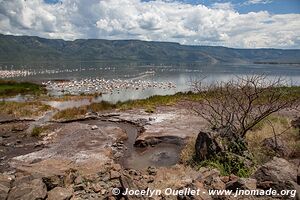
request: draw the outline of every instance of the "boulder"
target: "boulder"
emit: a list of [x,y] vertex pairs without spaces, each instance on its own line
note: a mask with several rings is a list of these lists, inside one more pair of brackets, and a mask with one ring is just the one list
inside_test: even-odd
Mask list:
[[280,156],[281,157],[288,157],[292,152],[283,141],[278,138],[276,143],[274,138],[267,138],[263,140],[262,145],[264,147],[268,150],[270,150],[276,153],[276,155]]
[[222,147],[218,141],[212,135],[212,134],[208,132],[203,132],[201,130],[197,137],[195,146],[196,156],[196,161],[201,161],[212,158],[213,157],[217,154],[221,152],[222,152]]
[[10,188],[0,183],[0,199],[6,199],[8,195]]
[[110,179],[115,179],[120,177],[121,175],[119,172],[112,170],[110,172]]
[[220,173],[218,170],[214,169],[205,168],[201,168],[200,170],[200,174],[196,181],[198,181],[202,183],[206,186],[206,188],[218,190],[222,190],[225,189],[225,183],[221,180]]
[[3,174],[0,174],[0,199],[6,199],[8,195],[11,185],[13,178],[12,176]]
[[249,178],[240,178],[237,180],[230,181],[226,183],[226,189],[229,190],[236,191],[238,189],[249,190],[253,190],[257,188],[257,181],[255,179]]
[[51,175],[53,176],[43,177],[42,179],[45,184],[46,184],[47,190],[52,190],[54,188],[60,186],[58,187],[63,187],[64,185],[64,177],[59,175]]
[[258,168],[256,172],[253,174],[253,178],[257,179],[257,184],[258,188],[265,189],[269,189],[271,186],[273,189],[280,190],[284,190],[289,188],[293,189],[291,187],[291,183],[295,182],[296,184],[297,171],[297,167],[286,160],[281,158],[274,157],[271,161]]
[[48,192],[48,196],[47,200],[67,200],[71,199],[71,198],[73,195],[73,191],[70,189],[68,189],[60,187],[57,187]]
[[213,197],[209,196],[208,191],[204,188],[202,184],[196,181],[195,182],[187,185],[184,187],[178,189],[181,190],[193,190],[195,191],[199,190],[199,193],[195,195],[189,194],[188,193],[186,194],[180,195],[180,194],[177,196],[177,200],[212,200],[212,198]]
[[23,183],[12,188],[9,193],[8,198],[8,200],[36,200],[45,199],[47,195],[47,189],[45,183],[40,179],[35,179],[31,181],[26,183]]

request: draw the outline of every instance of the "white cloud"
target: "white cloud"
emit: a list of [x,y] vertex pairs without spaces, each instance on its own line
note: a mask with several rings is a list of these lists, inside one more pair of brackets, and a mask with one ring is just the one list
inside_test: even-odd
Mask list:
[[249,0],[245,2],[246,5],[257,4],[266,4],[271,3],[274,1],[272,0]]
[[229,2],[223,3],[217,3],[219,2],[215,3],[212,5],[212,8],[216,9],[229,10],[233,10],[234,9],[234,5],[233,4]]
[[[219,3],[215,4],[211,7],[207,7],[203,5],[194,5],[182,3],[174,1],[165,1],[161,0],[144,2],[140,0],[62,0],[62,4],[47,4],[42,0],[0,0],[0,32],[6,34],[31,35],[36,35],[48,38],[61,38],[71,40],[79,38],[129,39],[135,39],[161,41],[169,41],[178,42],[183,44],[202,45],[221,45],[233,47],[263,47],[286,48],[300,48],[300,14],[290,14],[276,15],[265,12],[253,12],[245,14],[241,14],[234,10],[233,6],[229,3]],[[260,0],[251,0],[257,2]]]

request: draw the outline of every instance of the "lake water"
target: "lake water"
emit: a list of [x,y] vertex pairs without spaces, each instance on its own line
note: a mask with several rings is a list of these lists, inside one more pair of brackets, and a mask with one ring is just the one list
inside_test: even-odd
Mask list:
[[111,102],[124,101],[132,99],[137,99],[146,98],[150,96],[157,95],[173,94],[177,92],[190,90],[191,81],[206,77],[203,82],[206,84],[213,83],[217,81],[227,81],[237,76],[241,76],[259,74],[265,74],[271,79],[278,77],[283,77],[289,85],[300,85],[300,65],[278,65],[256,64],[230,64],[214,65],[188,64],[173,64],[169,65],[157,64],[143,64],[135,63],[131,64],[113,63],[105,63],[86,62],[82,63],[63,63],[51,64],[47,63],[37,64],[20,64],[16,65],[0,63],[0,70],[11,70],[28,69],[36,74],[25,77],[17,77],[13,79],[24,81],[30,81],[41,82],[47,80],[78,80],[86,78],[103,78],[107,80],[115,79],[130,80],[141,80],[161,82],[171,82],[176,84],[176,88],[167,89],[157,88],[151,88],[143,90],[128,89],[128,90],[115,91],[111,94],[104,94],[100,99]]

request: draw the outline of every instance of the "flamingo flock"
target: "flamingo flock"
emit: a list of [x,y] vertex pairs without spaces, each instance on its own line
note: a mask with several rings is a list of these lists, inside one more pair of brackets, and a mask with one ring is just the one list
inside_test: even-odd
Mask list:
[[168,89],[176,88],[175,84],[171,82],[158,82],[154,81],[136,80],[127,80],[115,79],[109,80],[101,79],[95,78],[97,79],[87,79],[67,81],[59,81],[61,82],[53,81],[47,81],[42,83],[48,90],[62,93],[67,94],[90,94],[101,93],[103,94],[108,93],[119,92],[122,90],[143,90],[151,88]]

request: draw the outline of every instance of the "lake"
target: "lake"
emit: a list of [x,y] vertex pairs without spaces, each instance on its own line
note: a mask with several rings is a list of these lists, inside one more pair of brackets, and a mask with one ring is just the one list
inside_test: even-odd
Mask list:
[[227,81],[237,76],[241,76],[259,74],[265,74],[271,79],[279,77],[283,77],[288,85],[300,85],[300,65],[291,65],[279,64],[275,65],[269,64],[225,64],[219,65],[183,64],[166,64],[116,63],[86,62],[80,63],[59,63],[53,64],[45,63],[23,64],[0,64],[0,70],[27,70],[33,72],[30,76],[9,78],[21,81],[29,81],[40,82],[48,80],[79,80],[89,78],[93,79],[98,78],[109,80],[115,79],[128,80],[138,80],[154,82],[171,82],[176,84],[176,88],[149,88],[142,90],[129,89],[114,91],[111,93],[102,95],[101,100],[112,102],[122,101],[145,98],[155,95],[160,95],[173,94],[177,92],[188,91],[191,89],[190,85],[193,80],[198,80],[204,78],[204,84],[209,84],[218,81]]

